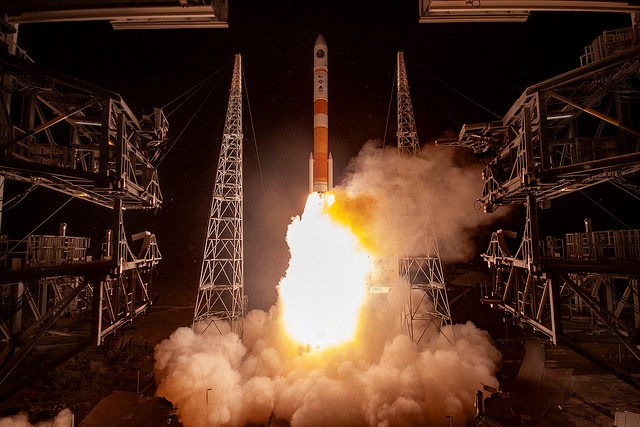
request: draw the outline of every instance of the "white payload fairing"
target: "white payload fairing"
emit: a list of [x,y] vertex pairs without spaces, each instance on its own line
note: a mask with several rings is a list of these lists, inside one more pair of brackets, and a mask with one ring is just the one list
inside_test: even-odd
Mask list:
[[333,188],[333,162],[331,154],[328,150],[328,50],[324,37],[320,34],[315,41],[314,51],[314,148],[309,160],[309,191],[323,193]]

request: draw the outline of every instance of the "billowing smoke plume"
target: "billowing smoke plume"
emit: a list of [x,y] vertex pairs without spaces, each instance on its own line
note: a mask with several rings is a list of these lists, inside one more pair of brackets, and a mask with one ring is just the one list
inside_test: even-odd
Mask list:
[[[400,155],[395,147],[378,148],[378,143],[371,141],[365,145],[359,154],[350,164],[348,176],[341,187],[349,194],[369,196],[373,201],[368,204],[375,212],[366,215],[376,218],[369,228],[372,240],[379,244],[381,253],[392,255],[397,250],[394,246],[399,239],[412,256],[411,250],[420,250],[426,234],[434,230],[439,243],[441,259],[445,262],[457,262],[467,260],[478,254],[472,240],[476,227],[488,224],[496,219],[497,215],[506,213],[504,209],[490,215],[483,213],[476,202],[482,191],[481,166],[458,159],[453,155],[457,152],[450,147],[424,146],[420,157]],[[363,216],[366,206],[361,205],[356,208]]]
[[[402,333],[403,284],[398,279],[391,294],[371,294],[362,311],[356,336],[351,341],[318,351],[293,343],[284,331],[281,299],[267,312],[255,310],[246,315],[242,339],[232,333],[219,334],[213,326],[200,335],[187,328],[180,328],[155,348],[157,393],[177,405],[180,419],[186,427],[222,426],[265,425],[281,419],[295,426],[390,426],[403,425],[464,426],[474,415],[474,394],[485,384],[497,388],[496,371],[501,358],[487,334],[470,323],[444,327],[442,333],[433,330],[417,345]],[[335,207],[330,208],[332,217],[349,226],[369,251],[377,257],[397,256],[399,236],[412,236],[417,243],[425,236],[424,212],[431,208],[442,251],[447,247],[451,259],[464,259],[468,230],[484,220],[472,207],[478,195],[479,171],[469,172],[457,166],[448,154],[426,152],[423,159],[399,157],[394,150],[384,151],[369,143],[353,162],[344,186],[337,190]],[[399,226],[398,217],[411,226]]]
[[27,414],[21,414],[14,416],[0,419],[0,427],[67,427],[72,425],[73,415],[69,409],[64,409],[52,420],[39,422],[34,425],[30,423]]
[[451,344],[444,335],[436,335],[421,352],[404,334],[386,340],[380,352],[375,354],[355,345],[343,346],[320,353],[298,353],[297,349],[286,346],[273,334],[279,329],[275,307],[268,313],[253,311],[246,317],[244,343],[235,334],[219,335],[214,329],[198,336],[189,328],[181,328],[156,347],[156,370],[161,381],[157,393],[169,399],[179,407],[180,420],[187,426],[267,424],[272,417],[290,421],[293,426],[449,425],[446,416],[452,416],[456,426],[463,426],[473,415],[474,392],[485,384],[498,387],[497,380],[493,377],[499,357],[488,336],[470,323],[455,326],[455,341]]

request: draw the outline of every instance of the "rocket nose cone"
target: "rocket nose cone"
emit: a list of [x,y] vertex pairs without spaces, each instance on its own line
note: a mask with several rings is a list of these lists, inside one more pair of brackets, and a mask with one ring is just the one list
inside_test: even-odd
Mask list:
[[315,46],[322,45],[326,46],[326,42],[322,34],[319,34],[315,42]]
[[327,67],[327,55],[328,49],[324,37],[320,34],[317,38],[314,47],[314,67]]

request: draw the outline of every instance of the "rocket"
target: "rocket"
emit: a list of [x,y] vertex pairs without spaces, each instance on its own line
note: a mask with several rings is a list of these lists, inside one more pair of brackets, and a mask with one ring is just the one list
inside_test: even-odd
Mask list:
[[313,99],[314,111],[314,149],[309,158],[309,191],[323,193],[333,189],[333,160],[331,154],[328,150],[328,50],[324,37],[320,34],[315,41],[314,50],[314,95]]

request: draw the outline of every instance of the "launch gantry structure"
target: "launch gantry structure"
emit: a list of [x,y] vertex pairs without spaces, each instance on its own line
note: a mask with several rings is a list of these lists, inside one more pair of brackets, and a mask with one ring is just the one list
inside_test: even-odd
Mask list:
[[640,13],[640,5],[637,1],[613,0],[508,0],[484,0],[480,1],[466,0],[419,0],[419,22],[424,23],[495,22],[523,22],[527,20],[531,12],[540,11],[568,11],[620,13],[621,12]]
[[[606,31],[585,48],[580,67],[527,88],[500,121],[482,124],[464,125],[457,140],[457,144],[494,156],[483,171],[484,187],[480,201],[488,213],[504,205],[522,205],[526,214],[524,229],[519,243],[513,244],[517,233],[504,230],[494,232],[484,257],[493,274],[492,284],[484,293],[482,301],[504,310],[517,322],[547,336],[552,342],[565,344],[637,387],[640,383],[630,375],[629,366],[636,373],[640,362],[639,344],[640,316],[638,281],[640,274],[640,230],[618,230],[594,231],[590,220],[586,219],[584,233],[567,233],[564,238],[540,236],[538,212],[551,206],[553,200],[605,183],[615,184],[631,194],[638,189],[625,178],[640,171],[640,46],[635,28]],[[605,357],[602,352],[608,344],[615,357]]]
[[243,222],[242,129],[242,77],[241,56],[236,53],[222,144],[217,168],[198,290],[193,321],[193,329],[201,333],[213,324],[219,333],[231,331],[241,335],[246,303],[244,292]]
[[[115,332],[151,307],[150,287],[152,275],[161,258],[154,235],[149,232],[136,233],[129,240],[124,232],[124,210],[156,210],[162,202],[157,170],[157,163],[166,144],[168,124],[162,110],[156,109],[153,115],[137,119],[119,95],[104,89],[35,64],[15,46],[15,32],[9,31],[0,38],[0,151],[0,210],[4,221],[15,213],[2,206],[4,194],[14,187],[30,185],[26,194],[39,187],[50,196],[40,203],[35,211],[51,208],[51,196],[54,191],[68,196],[66,204],[73,202],[73,214],[78,222],[86,221],[89,204],[105,208],[108,229],[103,245],[91,248],[91,238],[68,236],[66,224],[60,225],[58,234],[33,235],[43,223],[21,240],[11,235],[15,230],[4,229],[0,241],[0,400],[10,396],[18,389],[89,344],[100,345],[105,337]],[[23,363],[33,351],[57,349],[55,356],[49,354],[42,369],[33,370],[23,367]],[[33,209],[20,216],[20,222],[30,221]]]
[[[414,342],[419,343],[431,327],[435,327],[440,333],[445,325],[451,325],[452,321],[437,239],[434,226],[431,206],[422,198],[412,194],[407,194],[408,199],[406,209],[400,213],[398,270],[400,275],[409,285],[409,291],[405,299],[402,316],[404,329]],[[399,153],[417,157],[421,156],[420,146],[411,102],[403,52],[397,52],[397,140]],[[416,239],[412,234],[416,227],[421,228]]]
[[141,1],[101,0],[22,0],[18,1],[10,0],[0,0],[0,10],[12,25],[76,21],[92,21],[101,20],[108,21],[115,30],[211,28],[228,28],[228,0],[163,0]]

